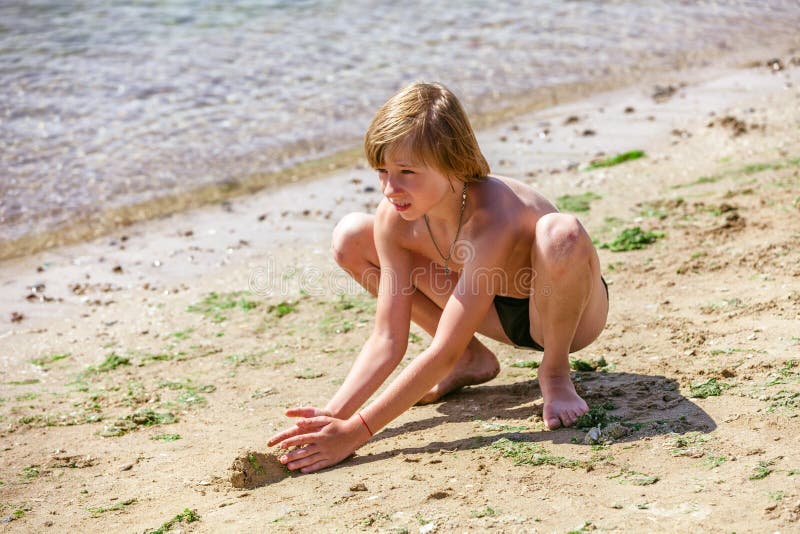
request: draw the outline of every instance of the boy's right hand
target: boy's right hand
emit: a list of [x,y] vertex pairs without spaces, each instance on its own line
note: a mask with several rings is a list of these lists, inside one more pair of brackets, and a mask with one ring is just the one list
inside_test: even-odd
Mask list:
[[[308,406],[306,407],[290,408],[284,413],[288,417],[297,417],[305,419],[320,416],[326,416],[333,417],[332,413],[326,410]],[[294,426],[275,435],[268,441],[267,445],[272,446],[281,442],[291,437],[302,434],[316,431],[317,429],[313,427],[308,427],[302,428],[295,424]]]

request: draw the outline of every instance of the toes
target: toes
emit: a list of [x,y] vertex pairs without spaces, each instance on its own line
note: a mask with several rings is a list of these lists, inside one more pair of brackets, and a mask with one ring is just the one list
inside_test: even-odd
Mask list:
[[562,424],[561,420],[557,417],[546,417],[545,420],[545,424],[547,428],[551,430],[559,428]]
[[417,401],[416,405],[424,405],[428,404],[433,403],[439,400],[440,396],[437,387],[434,387],[427,393],[421,398]]
[[577,422],[578,417],[577,413],[573,412],[570,416],[568,424],[565,426],[574,426]]
[[568,410],[562,417],[562,421],[565,426],[573,426],[577,421],[578,416],[577,411],[573,410]]
[[566,409],[560,412],[556,411],[554,415],[549,413],[544,415],[545,426],[551,430],[563,427],[567,427],[574,426],[577,422],[578,417],[583,413],[579,410]]

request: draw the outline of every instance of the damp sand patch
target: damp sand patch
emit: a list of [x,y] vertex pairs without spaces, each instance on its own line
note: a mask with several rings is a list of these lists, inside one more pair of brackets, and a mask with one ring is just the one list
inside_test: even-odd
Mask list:
[[252,489],[277,482],[291,476],[291,472],[282,464],[278,461],[278,457],[273,454],[266,454],[252,451],[248,451],[235,459],[229,469],[228,478],[233,488]]

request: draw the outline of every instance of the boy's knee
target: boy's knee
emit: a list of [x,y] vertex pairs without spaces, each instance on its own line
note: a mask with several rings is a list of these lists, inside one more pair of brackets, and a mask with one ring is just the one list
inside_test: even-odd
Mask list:
[[334,229],[332,237],[331,249],[334,259],[340,266],[345,267],[362,258],[367,239],[372,239],[372,217],[364,213],[353,212],[346,215],[338,222]]
[[579,220],[571,214],[551,213],[543,216],[537,223],[536,229],[537,251],[542,256],[541,260],[552,265],[570,266],[584,255],[588,258],[589,250],[586,245],[588,238]]

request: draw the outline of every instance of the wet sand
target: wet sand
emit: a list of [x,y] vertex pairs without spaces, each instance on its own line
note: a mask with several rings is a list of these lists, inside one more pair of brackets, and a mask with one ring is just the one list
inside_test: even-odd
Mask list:
[[[529,114],[478,132],[494,172],[523,179],[554,200],[566,194],[587,196],[591,208],[577,213],[598,244],[613,243],[623,230],[635,227],[663,236],[639,251],[599,250],[612,298],[610,322],[598,342],[574,356],[596,370],[575,372],[578,388],[595,410],[595,427],[544,431],[535,371],[524,364],[539,355],[493,344],[504,369],[494,382],[449,396],[442,403],[411,409],[339,467],[312,476],[288,476],[243,491],[232,486],[228,469],[250,451],[271,454],[264,441],[286,422],[281,415],[286,406],[324,403],[336,389],[369,331],[374,303],[353,287],[331,261],[327,243],[334,223],[348,211],[373,209],[380,197],[373,172],[359,165],[310,181],[127,228],[98,240],[3,262],[0,266],[0,424],[4,455],[0,475],[0,513],[9,531],[154,529],[188,509],[200,517],[182,516],[181,528],[206,532],[225,530],[390,530],[617,531],[791,531],[800,516],[800,446],[796,438],[800,391],[797,321],[800,317],[800,69],[797,51],[775,51],[785,68],[775,72],[764,62],[697,81],[672,73],[658,83],[635,86]],[[584,170],[590,162],[632,150],[644,150],[647,157],[608,168]],[[406,362],[424,348],[428,336],[414,328]]]

